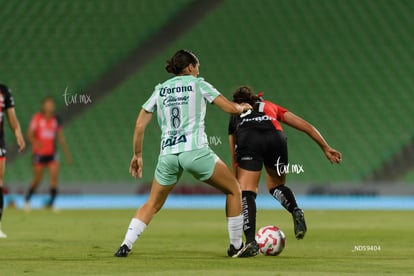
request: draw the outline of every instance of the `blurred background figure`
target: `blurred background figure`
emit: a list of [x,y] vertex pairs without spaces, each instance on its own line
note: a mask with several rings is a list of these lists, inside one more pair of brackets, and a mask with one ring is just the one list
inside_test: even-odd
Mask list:
[[20,125],[15,112],[14,105],[14,100],[11,94],[9,89],[6,85],[0,84],[0,238],[7,238],[7,236],[1,229],[1,222],[4,204],[3,187],[3,182],[5,171],[6,154],[4,128],[4,116],[7,115],[8,123],[14,134],[16,138],[19,151],[20,153],[25,147],[25,142],[21,130]]
[[32,196],[41,182],[43,175],[44,169],[47,168],[49,173],[50,181],[50,199],[45,206],[52,209],[57,193],[59,166],[59,162],[58,158],[56,140],[58,141],[62,149],[67,163],[71,165],[72,161],[71,155],[64,136],[60,119],[55,113],[55,100],[50,96],[43,98],[41,111],[35,114],[31,120],[27,135],[28,139],[32,146],[33,180],[25,198],[25,210],[30,211],[30,200]]

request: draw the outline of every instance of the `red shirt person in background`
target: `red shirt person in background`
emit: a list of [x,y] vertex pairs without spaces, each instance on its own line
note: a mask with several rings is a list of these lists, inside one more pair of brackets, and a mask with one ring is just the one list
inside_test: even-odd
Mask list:
[[33,161],[33,180],[26,196],[26,210],[30,210],[30,200],[32,196],[41,182],[43,174],[45,168],[48,168],[50,179],[50,200],[46,206],[52,209],[57,193],[59,166],[56,141],[58,141],[63,151],[68,165],[72,162],[71,157],[63,132],[61,122],[58,116],[55,115],[55,102],[53,98],[49,96],[43,99],[41,112],[36,113],[32,118],[27,135],[29,140],[32,145]]
[[7,236],[1,229],[1,222],[3,210],[4,203],[3,188],[3,182],[5,171],[6,157],[6,153],[4,131],[4,120],[7,114],[8,123],[15,136],[20,153],[25,147],[25,142],[21,130],[19,122],[16,115],[14,105],[15,107],[14,101],[9,88],[6,85],[0,84],[0,238],[7,238]]

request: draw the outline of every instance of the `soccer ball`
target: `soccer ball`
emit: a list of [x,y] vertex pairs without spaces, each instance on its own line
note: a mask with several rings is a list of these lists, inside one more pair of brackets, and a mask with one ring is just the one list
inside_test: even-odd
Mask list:
[[286,239],[285,235],[282,230],[275,226],[265,226],[260,228],[256,234],[256,240],[259,246],[259,249],[261,253],[267,256],[277,256],[282,252],[285,247]]

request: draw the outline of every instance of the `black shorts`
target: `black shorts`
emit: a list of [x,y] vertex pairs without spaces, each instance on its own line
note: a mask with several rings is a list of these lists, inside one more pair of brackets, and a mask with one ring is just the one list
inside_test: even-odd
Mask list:
[[238,166],[243,169],[250,171],[261,171],[263,164],[267,167],[277,169],[278,166],[280,172],[282,167],[288,164],[287,138],[283,131],[274,130],[266,131],[247,129],[244,131],[240,131],[237,136],[237,141],[236,158]]
[[33,164],[42,165],[49,165],[49,164],[57,161],[57,156],[55,155],[41,155],[33,154],[32,159]]

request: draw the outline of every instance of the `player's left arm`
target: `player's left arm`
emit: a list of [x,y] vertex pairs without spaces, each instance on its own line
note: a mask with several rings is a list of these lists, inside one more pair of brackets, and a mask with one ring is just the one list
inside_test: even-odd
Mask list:
[[240,104],[229,101],[227,98],[220,94],[220,95],[215,98],[212,103],[217,106],[225,112],[232,114],[238,115],[248,110],[252,109],[251,105],[247,103],[242,103]]
[[20,152],[24,150],[26,144],[25,143],[18,118],[17,117],[14,106],[6,109],[6,112],[9,125],[15,135],[18,147],[18,151]]
[[313,125],[309,123],[305,120],[289,111],[288,111],[284,113],[284,118],[283,122],[292,127],[308,134],[320,147],[328,159],[332,163],[340,163],[342,160],[342,154],[338,151],[330,147],[329,145],[317,129]]
[[145,130],[147,126],[150,122],[152,118],[153,113],[148,111],[142,108],[136,121],[133,139],[133,156],[130,165],[129,171],[133,177],[137,177],[142,178],[142,166],[143,168],[142,152],[144,137]]
[[63,130],[64,129],[60,128],[57,133],[57,136],[59,144],[62,149],[64,153],[64,154],[67,164],[71,165],[72,163],[72,158],[68,145],[66,141],[65,134],[64,136]]

